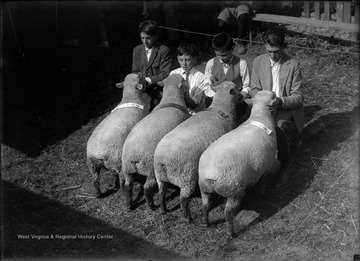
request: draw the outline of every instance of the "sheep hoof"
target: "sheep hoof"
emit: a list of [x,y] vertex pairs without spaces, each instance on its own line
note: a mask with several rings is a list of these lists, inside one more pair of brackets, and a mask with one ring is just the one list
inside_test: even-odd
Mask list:
[[128,203],[126,204],[126,208],[129,212],[130,211],[134,210],[134,205],[132,203]]
[[185,217],[182,219],[188,223],[191,223],[192,219],[190,215],[189,217]]
[[229,232],[231,233],[227,233],[228,239],[229,240],[230,240],[236,237],[235,233],[233,232]]
[[148,206],[149,210],[152,210],[153,211],[157,209],[158,208],[154,205],[156,204],[151,204],[149,205]]
[[98,190],[97,190],[93,193],[94,197],[99,198],[103,197],[102,196],[102,193]]
[[202,223],[201,222],[200,227],[205,227],[206,228],[210,227],[210,224],[208,223]]

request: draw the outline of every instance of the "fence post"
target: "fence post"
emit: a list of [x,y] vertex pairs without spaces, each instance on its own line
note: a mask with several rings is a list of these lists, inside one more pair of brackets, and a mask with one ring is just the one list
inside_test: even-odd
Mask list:
[[324,1],[324,20],[329,21],[331,20],[330,5],[330,1]]
[[314,1],[314,14],[315,12],[314,16],[316,20],[320,20],[321,15],[320,10],[320,1]]
[[[354,23],[358,25],[359,25],[360,18],[359,20],[360,12],[359,4],[357,4],[354,6],[355,10],[355,14],[354,21],[351,21]],[[359,36],[360,34],[356,32],[353,32],[352,35],[352,39],[353,41],[357,41],[359,40]]]
[[343,1],[337,1],[336,4],[336,21],[339,22],[343,22]]
[[304,1],[304,17],[306,18],[310,18],[310,1]]
[[351,23],[351,2],[349,1],[344,1],[343,4],[343,22],[346,23]]

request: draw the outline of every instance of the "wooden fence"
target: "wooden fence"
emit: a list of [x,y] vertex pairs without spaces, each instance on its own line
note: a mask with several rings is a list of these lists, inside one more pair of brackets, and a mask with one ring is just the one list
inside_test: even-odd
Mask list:
[[[267,22],[285,24],[305,25],[310,26],[334,28],[352,32],[352,40],[355,41],[359,40],[359,0],[354,0],[350,1],[280,1],[282,9],[293,10],[292,14],[280,15],[270,14],[263,12],[257,13],[253,20]],[[292,16],[290,15],[297,14],[301,14],[301,17]]]

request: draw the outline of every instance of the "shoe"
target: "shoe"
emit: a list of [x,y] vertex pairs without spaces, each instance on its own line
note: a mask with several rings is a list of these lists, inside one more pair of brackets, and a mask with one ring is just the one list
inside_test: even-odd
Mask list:
[[276,185],[276,188],[279,189],[283,189],[289,186],[289,183],[291,175],[292,174],[290,169],[289,168],[285,168],[280,172],[280,176]]
[[323,123],[318,123],[318,124],[310,129],[310,134],[313,136],[315,136],[324,131],[326,127]]
[[308,142],[314,139],[315,137],[326,129],[326,127],[323,123],[319,123],[314,126],[310,126],[304,129],[302,133],[301,134],[301,138],[304,143]]

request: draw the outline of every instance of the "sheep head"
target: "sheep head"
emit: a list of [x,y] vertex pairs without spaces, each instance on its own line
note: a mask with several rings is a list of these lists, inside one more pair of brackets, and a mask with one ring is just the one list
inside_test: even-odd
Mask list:
[[183,78],[180,74],[174,74],[170,75],[165,79],[161,82],[157,83],[161,86],[169,86],[167,85],[175,86],[179,88],[181,88],[185,82]]
[[214,86],[213,89],[215,92],[213,103],[218,104],[218,105],[232,103],[232,104],[236,104],[242,101],[243,97],[240,92],[238,92],[236,88],[234,83],[229,81],[226,81],[217,86]]
[[276,94],[274,92],[267,90],[261,90],[263,91],[259,91],[255,96],[252,101],[253,105],[258,104],[268,105],[270,102],[276,98]]
[[136,74],[132,73],[127,75],[122,83],[117,83],[115,87],[122,88],[130,87],[131,90],[136,89],[141,90],[139,91],[143,90],[143,84],[141,84],[142,80],[142,74],[140,73]]

